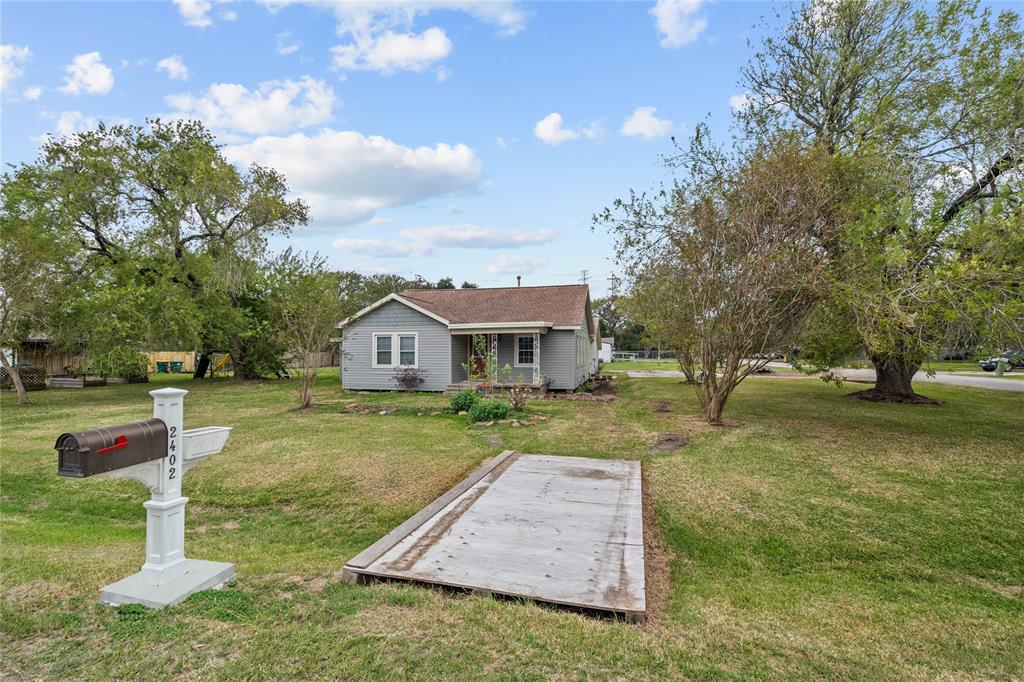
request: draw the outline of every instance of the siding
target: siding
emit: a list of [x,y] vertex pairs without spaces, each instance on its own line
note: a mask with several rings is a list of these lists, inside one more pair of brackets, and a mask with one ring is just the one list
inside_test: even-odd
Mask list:
[[463,365],[467,364],[468,352],[468,344],[471,337],[466,335],[453,335],[451,338],[451,377],[452,382],[464,381],[468,378],[466,369]]
[[392,379],[394,368],[372,368],[373,333],[406,332],[418,332],[418,366],[423,374],[424,382],[416,390],[433,391],[444,391],[450,382],[451,376],[450,366],[452,354],[450,333],[445,325],[396,301],[391,301],[354,322],[342,331],[341,380],[343,388],[359,390],[396,390],[397,386]]
[[557,390],[571,390],[576,388],[580,382],[575,375],[575,333],[571,330],[552,330],[541,337],[541,371],[543,375],[551,378],[550,388]]

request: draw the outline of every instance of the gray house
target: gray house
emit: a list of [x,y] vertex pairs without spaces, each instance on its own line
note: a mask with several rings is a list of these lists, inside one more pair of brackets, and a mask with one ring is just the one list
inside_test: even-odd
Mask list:
[[341,380],[343,388],[362,390],[397,390],[394,374],[397,368],[411,367],[419,369],[423,380],[417,390],[437,391],[456,390],[470,385],[467,369],[482,369],[487,353],[496,355],[498,367],[511,370],[489,380],[509,384],[527,384],[542,391],[575,389],[593,374],[597,365],[598,334],[587,285],[445,290],[408,290],[384,297],[341,323]]

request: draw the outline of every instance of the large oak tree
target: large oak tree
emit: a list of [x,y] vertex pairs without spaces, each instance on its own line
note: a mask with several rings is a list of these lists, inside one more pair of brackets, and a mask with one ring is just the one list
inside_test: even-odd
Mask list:
[[1019,256],[1024,235],[1021,166],[1024,156],[1024,42],[1017,13],[980,8],[976,0],[945,0],[930,6],[907,0],[824,0],[805,3],[788,17],[781,32],[766,39],[742,75],[748,104],[740,116],[747,139],[771,137],[781,128],[798,132],[805,140],[860,166],[855,211],[832,255],[834,265],[827,303],[819,311],[818,324],[806,347],[813,361],[824,367],[838,361],[844,350],[863,345],[877,372],[876,387],[867,397],[915,399],[910,380],[925,360],[949,342],[951,331],[969,329],[974,339],[1020,344],[1023,263]]

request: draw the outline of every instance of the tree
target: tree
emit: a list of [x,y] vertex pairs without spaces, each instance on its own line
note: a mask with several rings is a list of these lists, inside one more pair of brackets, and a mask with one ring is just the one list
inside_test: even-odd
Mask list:
[[1024,157],[1024,49],[1018,15],[1006,10],[996,16],[973,0],[943,0],[931,8],[906,0],[807,2],[791,14],[780,35],[767,38],[742,75],[749,106],[740,114],[744,132],[752,138],[770,137],[785,128],[860,167],[856,208],[833,252],[833,286],[820,318],[855,336],[857,342],[818,327],[806,350],[822,369],[838,360],[838,349],[862,344],[876,369],[876,386],[865,398],[917,400],[910,381],[926,357],[934,355],[951,328],[971,327],[991,340],[1019,337],[1024,320],[1019,314],[1024,261],[1011,257],[1023,239],[1021,215],[1021,164]]
[[[18,348],[30,334],[44,334],[52,338],[56,335],[61,302],[75,296],[79,274],[84,265],[73,236],[54,209],[40,192],[29,172],[17,179],[6,173],[2,182],[0,213],[0,347]],[[27,404],[28,398],[18,369],[9,363],[6,354],[0,352],[0,362],[13,383],[20,404]]]
[[464,289],[475,289],[480,287],[476,284],[468,281],[464,281],[459,288]]
[[456,289],[453,279],[449,277],[439,279],[433,288],[438,289]]
[[[71,231],[83,255],[92,282],[85,295],[66,303],[80,321],[79,331],[91,343],[146,344],[193,349],[227,348],[231,351],[238,379],[259,376],[261,363],[257,361],[266,329],[265,308],[252,294],[270,234],[285,234],[308,221],[308,209],[301,200],[288,199],[288,187],[282,175],[256,164],[242,172],[224,158],[211,135],[199,122],[163,122],[156,120],[146,126],[100,126],[95,130],[45,142],[37,162],[20,166],[5,177],[5,186],[34,186],[39,197],[35,209],[55,216],[59,225]],[[136,319],[145,324],[130,329],[122,324],[119,334],[100,333],[94,315],[105,315],[108,320]]]
[[670,162],[682,175],[672,186],[653,197],[634,194],[597,217],[599,223],[611,226],[617,238],[617,252],[629,282],[628,313],[643,324],[649,336],[659,338],[674,352],[710,423],[720,424],[727,399],[744,378],[764,367],[773,351],[792,345],[799,336],[818,299],[837,223],[828,210],[836,204],[837,170],[823,152],[783,139],[730,158],[707,144],[704,126],[698,128],[689,148]]
[[285,347],[289,349],[298,364],[298,387],[299,409],[305,409],[313,406],[313,392],[320,366],[318,355],[330,349],[332,335],[341,318],[340,279],[339,274],[328,270],[325,259],[317,255],[303,255],[293,252],[290,248],[271,261],[268,270],[268,300],[275,310],[280,323],[278,335]]

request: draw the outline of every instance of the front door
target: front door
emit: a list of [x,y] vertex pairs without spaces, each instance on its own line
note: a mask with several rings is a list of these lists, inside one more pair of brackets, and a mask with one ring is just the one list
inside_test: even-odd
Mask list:
[[484,374],[486,370],[487,342],[487,335],[473,335],[470,337],[469,350],[469,365],[472,374],[479,376]]

